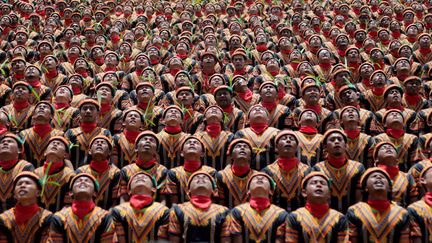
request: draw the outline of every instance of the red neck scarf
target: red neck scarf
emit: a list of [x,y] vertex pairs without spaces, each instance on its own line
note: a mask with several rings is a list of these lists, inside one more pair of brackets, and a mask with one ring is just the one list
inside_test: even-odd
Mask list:
[[250,126],[251,130],[255,133],[259,135],[260,135],[265,132],[268,127],[268,124],[266,123],[251,123]]
[[24,224],[28,222],[39,210],[39,205],[38,207],[37,203],[28,206],[24,206],[18,203],[19,204],[16,204],[14,212],[15,216],[15,220],[18,225]]
[[256,46],[256,50],[260,52],[263,52],[267,50],[267,46],[266,43],[260,43],[262,44],[257,44]]
[[402,111],[404,110],[404,108],[400,103],[399,105],[393,106],[389,105],[387,106],[387,110],[394,109],[396,109]]
[[239,165],[235,163],[233,165],[232,163],[231,169],[234,175],[238,177],[242,177],[249,173],[250,169],[250,165],[249,164],[243,165]]
[[400,35],[401,37],[401,32],[399,31],[393,31],[391,34],[394,39],[399,39]]
[[125,128],[123,132],[127,140],[131,143],[135,143],[135,141],[137,137],[140,133],[140,131],[132,131]]
[[231,114],[234,108],[232,104],[229,104],[227,107],[223,108],[222,108],[225,114],[226,113]]
[[368,199],[367,203],[374,209],[380,212],[383,212],[387,210],[390,206],[390,201],[388,200],[376,200]]
[[81,88],[76,86],[72,86],[73,94],[76,95],[80,94],[81,92]]
[[235,69],[234,72],[234,76],[239,75],[245,75],[246,73],[246,67],[243,67],[243,68],[239,70]]
[[306,103],[305,107],[306,109],[310,109],[314,110],[317,114],[321,114],[322,108],[320,104],[312,105],[307,105]]
[[386,134],[391,137],[396,138],[394,139],[398,139],[403,136],[404,136],[405,131],[402,129],[397,129],[387,128],[386,130]]
[[410,43],[413,43],[417,41],[417,39],[414,35],[414,37],[412,36],[408,36],[407,39]]
[[291,54],[292,50],[288,49],[281,49],[281,51],[280,49],[281,53],[287,55]]
[[361,48],[363,47],[363,43],[361,42],[357,42],[356,41],[355,46],[360,49]]
[[399,167],[397,166],[380,165],[379,165],[378,166],[378,167],[384,169],[389,175],[392,180],[399,174]]
[[201,161],[185,160],[183,165],[184,169],[188,172],[194,172],[198,170],[201,166]]
[[36,80],[34,81],[28,81],[27,83],[33,88],[40,88],[41,86],[40,80]]
[[334,157],[330,155],[329,154],[327,159],[329,163],[329,164],[335,168],[340,168],[346,164],[348,160],[347,160],[345,156],[338,157]]
[[357,138],[358,137],[360,133],[360,129],[356,128],[358,129],[345,129],[344,131],[347,135],[348,138],[352,140],[353,139]]
[[287,158],[279,157],[277,161],[278,164],[280,168],[281,168],[285,171],[288,172],[292,170],[294,168],[299,164],[299,159],[297,157]]
[[212,200],[211,202],[211,197],[207,196],[197,195],[193,195],[195,196],[191,196],[190,201],[195,208],[200,208],[198,209],[207,210],[211,206]]
[[267,197],[251,197],[249,202],[251,207],[257,211],[259,213],[260,213],[264,210],[270,207],[270,199]]
[[384,46],[388,46],[390,42],[390,39],[384,39],[386,40],[382,40],[381,42]]
[[286,93],[287,92],[283,89],[285,88],[279,88],[278,91],[278,99],[281,100],[285,97]]
[[403,19],[403,13],[396,13],[395,15],[395,19],[398,21],[402,21]]
[[244,92],[237,92],[240,97],[240,98],[249,103],[252,100],[253,96],[253,92],[249,89],[248,89]]
[[330,70],[332,66],[331,63],[320,63],[319,65],[322,69],[326,71]]
[[421,100],[421,96],[417,94],[413,95],[409,95],[405,93],[404,95],[406,102],[407,100],[408,105],[412,106],[416,106]]
[[306,202],[305,208],[316,218],[321,218],[326,215],[330,208],[328,203],[321,204]]
[[8,170],[15,166],[17,164],[18,160],[10,160],[8,161],[0,161],[0,166],[2,169],[3,170]]
[[174,69],[170,69],[170,73],[173,77],[174,76],[181,70],[177,68],[176,69],[172,68]]
[[135,162],[138,166],[144,169],[147,169],[153,166],[157,163],[156,159],[154,159],[147,161],[142,160],[138,158]]
[[93,159],[90,163],[90,168],[99,173],[103,173],[110,169],[109,161],[107,160],[99,161],[95,161]]
[[104,72],[116,72],[116,70],[117,72],[116,67],[106,67],[104,70]]
[[54,103],[54,106],[56,110],[67,108],[71,105],[68,103]]
[[345,57],[346,53],[346,49],[337,49],[338,55],[341,57]]
[[280,73],[278,69],[277,71],[270,71],[272,72],[269,71],[270,74],[274,77],[278,75]]
[[377,70],[384,70],[385,65],[384,60],[380,60],[375,62],[374,63],[374,69]]
[[19,80],[23,80],[24,78],[24,74],[21,74],[15,73],[14,76],[15,79]]
[[8,129],[5,125],[1,124],[0,125],[0,135],[2,135],[8,131]]
[[140,210],[152,204],[153,202],[153,197],[149,195],[139,194],[140,195],[134,194],[136,195],[132,195],[129,202],[132,207],[137,210]]
[[212,124],[207,124],[206,128],[206,132],[213,138],[214,138],[218,137],[221,132],[221,129],[222,127],[220,123],[210,123]]
[[432,206],[432,192],[426,192],[423,198],[427,205],[428,204],[431,208]]
[[[56,173],[62,169],[64,165],[64,161],[60,161],[56,162],[51,162],[50,168],[49,169],[48,174],[51,175]],[[46,161],[45,161],[43,166],[44,170],[45,171],[46,171],[50,162]]]
[[142,74],[144,69],[138,68],[135,70],[135,72],[137,76],[141,76]]
[[99,58],[95,58],[95,62],[98,66],[102,66],[104,63],[104,57],[97,57]]
[[376,96],[382,96],[385,90],[385,87],[372,87],[372,93]]
[[368,88],[371,86],[370,79],[368,78],[363,78],[362,81],[363,84]]
[[297,62],[290,62],[291,67],[292,67],[296,72],[299,65],[299,63]]
[[101,103],[100,108],[100,114],[102,115],[107,113],[111,110],[111,106],[112,107],[110,103]]
[[177,53],[176,56],[183,60],[184,59],[188,57],[188,53]]
[[265,108],[270,112],[273,111],[276,107],[277,106],[277,102],[276,101],[270,102],[263,101],[262,100],[261,105]]
[[74,200],[72,203],[72,207],[71,207],[74,214],[80,219],[82,219],[88,214],[95,208],[95,203],[92,201],[80,201]]
[[58,73],[56,69],[55,69],[51,71],[48,71],[45,75],[48,79],[52,79],[56,77],[58,74]]
[[52,131],[52,128],[50,124],[49,123],[47,124],[36,124],[33,126],[33,130],[39,135],[39,137],[43,138],[44,137]]
[[424,55],[430,54],[432,52],[431,48],[419,48],[419,52]]
[[318,131],[316,127],[308,126],[301,126],[299,130],[301,133],[312,134],[317,134],[318,132]]
[[18,111],[25,110],[23,109],[27,108],[30,104],[28,100],[23,101],[19,101],[15,100],[13,103],[13,107]]
[[147,103],[141,102],[139,102],[137,106],[143,110],[146,110],[149,105],[148,101]]
[[396,75],[399,80],[403,82],[409,75],[408,73],[400,73]]
[[180,126],[172,126],[166,125],[164,128],[165,131],[171,134],[177,134],[181,132],[182,130]]
[[85,133],[89,133],[93,131],[97,126],[97,123],[95,122],[81,122],[80,124],[81,130]]

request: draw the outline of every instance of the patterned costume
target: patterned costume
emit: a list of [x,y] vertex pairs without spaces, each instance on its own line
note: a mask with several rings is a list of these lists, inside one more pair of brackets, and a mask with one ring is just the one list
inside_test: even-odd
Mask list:
[[205,147],[205,155],[203,163],[206,165],[216,169],[217,171],[221,170],[226,167],[227,160],[227,156],[226,152],[230,143],[233,139],[233,134],[225,131],[221,131],[221,133],[215,138],[211,137],[207,132],[200,132],[194,135],[199,138],[200,138],[203,143]]
[[231,167],[231,165],[227,165],[227,166],[224,170],[220,171],[216,174],[216,178],[219,196],[219,198],[225,201],[227,207],[232,208],[236,206],[246,202],[247,198],[247,183],[249,179],[257,171],[253,170],[249,170],[251,171],[243,177],[239,177],[233,174]]
[[45,157],[44,153],[47,146],[51,137],[58,136],[62,136],[63,132],[57,129],[53,129],[47,134],[43,137],[41,137],[37,134],[33,128],[28,129],[24,130],[19,133],[19,137],[22,139],[24,148],[24,159],[33,164],[35,168],[42,166]]
[[59,211],[66,205],[70,205],[72,201],[71,196],[69,193],[69,184],[71,180],[75,175],[74,171],[68,167],[64,166],[60,171],[53,173],[55,174],[48,175],[44,168],[45,167],[40,167],[35,170],[35,174],[40,178],[47,176],[47,182],[44,186],[44,192],[41,196],[41,202],[45,209],[55,212]]
[[120,186],[120,195],[124,195],[128,193],[127,190],[127,186],[129,182],[131,177],[135,174],[142,171],[146,172],[153,176],[155,179],[158,187],[158,191],[157,191],[155,200],[159,201],[160,191],[161,193],[162,188],[164,188],[169,171],[165,166],[158,164],[155,165],[150,168],[146,169],[141,168],[136,164],[134,163],[123,167],[120,172],[121,179]]
[[77,127],[79,124],[79,117],[80,113],[79,109],[78,109],[74,107],[67,107],[69,108],[55,109],[54,116],[51,122],[54,128],[64,132],[69,129]]
[[49,211],[39,207],[39,209],[26,223],[22,224],[17,224],[15,216],[15,207],[6,211],[0,215],[0,242],[5,243],[5,242],[28,243],[46,242],[48,237],[48,232],[52,218],[53,214]]
[[252,241],[259,242],[275,242],[276,239],[281,238],[283,239],[285,235],[285,222],[288,216],[288,213],[282,209],[274,205],[270,205],[270,207],[260,213],[251,207],[249,203],[244,203],[234,208],[231,213],[230,218],[230,231],[232,236],[241,235],[243,239],[243,242],[248,242]]
[[155,202],[140,210],[133,208],[128,201],[111,209],[111,214],[115,223],[116,233],[119,243],[134,242],[149,242],[166,239],[169,219],[169,209],[163,205],[157,202]]
[[70,150],[70,155],[71,161],[75,169],[83,165],[88,162],[88,157],[89,147],[91,140],[95,137],[99,135],[104,135],[111,139],[111,135],[109,131],[103,128],[97,127],[92,131],[88,133],[83,132],[81,127],[77,127],[66,131],[64,136],[72,143],[72,147]]
[[87,173],[91,175],[98,181],[99,185],[99,189],[95,200],[95,204],[104,209],[108,209],[115,205],[118,200],[119,196],[120,184],[120,170],[116,166],[111,164],[109,169],[104,172],[100,174],[91,168],[90,165],[85,165],[80,167],[76,170],[76,174],[83,173]]
[[263,133],[259,135],[254,132],[251,128],[245,128],[239,131],[235,134],[235,138],[242,138],[247,140],[251,143],[253,147],[253,151],[256,155],[254,159],[252,159],[250,164],[252,169],[260,170],[267,166],[270,162],[275,160],[275,155],[273,141],[276,135],[280,131],[277,129],[272,127],[268,127]]
[[15,205],[16,201],[13,196],[13,186],[14,188],[13,182],[14,178],[20,173],[24,171],[32,171],[34,170],[34,166],[28,162],[24,160],[19,160],[17,164],[10,169],[6,171],[2,169],[2,173],[0,173],[0,201],[1,199],[0,211],[3,212],[11,208]]
[[181,132],[177,134],[171,134],[163,130],[157,134],[157,136],[160,142],[159,151],[159,155],[161,163],[169,169],[174,168],[180,165],[180,154],[181,146],[186,138],[188,134]]
[[359,136],[353,139],[347,138],[347,148],[346,152],[347,156],[348,159],[357,161],[361,163],[366,167],[373,164],[372,154],[375,143],[373,138],[363,133],[360,133]]
[[204,165],[196,171],[192,172],[186,171],[183,166],[181,166],[174,168],[169,171],[167,180],[165,188],[162,190],[162,194],[168,195],[174,195],[178,196],[180,202],[184,202],[190,199],[187,193],[187,184],[189,179],[192,174],[198,171],[203,171],[209,174],[213,177],[215,177],[216,173],[215,169]]
[[321,218],[314,217],[306,208],[302,207],[291,213],[288,217],[286,231],[286,237],[285,242],[335,242],[348,242],[349,235],[348,228],[348,221],[346,217],[338,211],[331,209]]
[[298,148],[297,156],[300,160],[303,163],[308,165],[309,166],[313,166],[320,161],[321,161],[322,154],[322,150],[321,146],[323,135],[317,133],[315,134],[309,134],[298,131],[293,132],[295,133],[299,141],[298,146],[299,150]]
[[365,169],[363,165],[356,161],[348,160],[345,165],[340,168],[334,168],[327,160],[319,163],[315,165],[312,169],[316,171],[321,171],[332,181],[331,186],[331,207],[341,212],[346,212],[349,206],[353,205],[357,201],[356,196],[356,192],[360,187],[360,178]]
[[174,205],[170,214],[168,233],[182,238],[183,242],[220,242],[221,237],[229,237],[228,224],[227,216],[229,211],[226,207],[215,204],[211,204],[209,208],[206,210],[195,208],[191,202],[187,202],[179,205]]
[[31,127],[31,117],[33,113],[34,107],[29,105],[28,107],[21,110],[18,110],[13,107],[13,104],[11,104],[3,107],[2,108],[8,115],[11,122],[10,132],[15,132],[17,133],[25,129],[27,129]]
[[389,209],[382,213],[377,213],[371,206],[364,202],[359,202],[349,208],[346,215],[349,221],[350,237],[356,237],[358,242],[409,242],[409,219],[408,212],[403,208],[397,205],[391,204]]
[[87,242],[92,243],[100,242],[103,243],[111,243],[113,240],[115,228],[114,227],[114,222],[108,212],[96,206],[84,219],[80,219],[75,215],[70,207],[64,209],[56,213],[53,218],[49,234],[49,242],[56,243],[68,242],[79,243]]
[[301,194],[301,190],[300,185],[305,175],[309,171],[309,166],[302,163],[300,163],[288,172],[284,170],[279,166],[277,161],[263,168],[263,172],[267,173],[274,180],[276,184],[276,188],[273,194],[272,202],[282,208],[289,212],[293,211],[300,207],[304,204],[304,200]]
[[407,209],[409,213],[411,220],[410,229],[411,227],[411,236],[416,237],[420,237],[421,242],[432,242],[432,224],[428,223],[431,222],[432,218],[431,206],[423,199],[422,199],[410,205]]

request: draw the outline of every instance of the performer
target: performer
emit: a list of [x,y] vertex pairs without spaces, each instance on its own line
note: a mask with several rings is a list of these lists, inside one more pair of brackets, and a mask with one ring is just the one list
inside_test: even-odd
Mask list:
[[79,126],[79,116],[80,112],[78,108],[72,107],[71,103],[73,99],[73,92],[69,85],[60,85],[54,92],[53,102],[54,108],[54,114],[53,118],[51,122],[54,128],[64,132],[69,129],[74,128]]
[[269,114],[269,121],[268,123],[270,127],[274,127],[282,130],[291,126],[292,124],[289,119],[290,117],[290,112],[289,108],[284,105],[278,104],[278,87],[274,82],[268,81],[261,84],[258,91],[260,95],[261,99],[260,104],[267,109],[267,111]]
[[231,87],[224,85],[222,85],[214,89],[214,97],[217,105],[223,109],[224,113],[224,126],[230,130],[233,133],[243,128],[245,120],[243,111],[237,108],[233,103],[233,92]]
[[156,181],[157,185],[157,190],[154,196],[156,201],[163,202],[165,198],[160,192],[164,188],[166,180],[167,175],[169,170],[158,162],[158,154],[157,152],[160,145],[157,135],[150,131],[144,131],[138,135],[135,141],[134,149],[134,153],[136,153],[137,159],[132,163],[123,167],[121,170],[121,181],[120,186],[121,200],[126,202],[129,198],[127,187],[128,183],[130,182],[130,178],[135,174],[139,172],[145,172],[152,175]]
[[224,131],[223,123],[224,117],[224,112],[219,106],[213,105],[208,107],[204,113],[204,121],[205,131],[201,132],[198,132],[195,136],[200,139],[203,143],[205,147],[206,151],[206,156],[204,156],[204,164],[211,167],[216,169],[218,171],[223,169],[226,167],[227,157],[226,152],[229,145],[233,138],[233,134],[230,132]]
[[411,228],[410,238],[413,243],[429,242],[432,240],[431,235],[432,225],[428,223],[432,218],[430,208],[432,205],[432,166],[430,165],[424,168],[419,176],[419,180],[418,182],[422,188],[426,191],[425,195],[420,200],[409,205],[407,209],[409,213],[411,219],[410,230]]
[[89,145],[89,154],[91,158],[90,164],[79,167],[76,171],[77,174],[82,173],[86,173],[92,175],[100,186],[94,201],[98,206],[106,210],[119,203],[120,175],[120,170],[113,164],[110,161],[112,150],[112,145],[110,139],[105,136],[96,136],[91,141]]
[[304,200],[301,195],[300,185],[302,180],[306,174],[306,172],[310,169],[308,165],[301,163],[297,157],[297,153],[299,141],[294,132],[285,130],[280,132],[275,138],[275,151],[277,152],[278,156],[275,162],[269,165],[263,169],[263,172],[267,173],[276,183],[275,191],[272,198],[272,202],[282,208],[289,212],[294,211],[302,205]]
[[323,145],[328,154],[327,159],[317,164],[313,168],[313,170],[323,172],[326,176],[332,180],[331,190],[332,188],[331,197],[331,207],[338,210],[340,212],[346,212],[347,208],[361,199],[361,195],[359,183],[360,178],[365,169],[361,163],[348,159],[346,153],[346,149],[347,137],[343,131],[336,129],[329,129],[324,135],[323,140]]
[[111,134],[115,134],[121,131],[121,125],[122,111],[116,108],[113,100],[116,95],[116,90],[112,84],[108,82],[100,82],[96,87],[96,94],[98,102],[100,106],[100,110],[98,119],[98,127],[100,127],[109,130]]
[[49,140],[44,153],[45,161],[43,165],[35,170],[35,174],[43,180],[47,179],[42,185],[43,188],[41,196],[41,202],[44,206],[44,208],[49,210],[54,213],[61,210],[65,206],[70,205],[72,201],[69,192],[69,184],[71,180],[75,175],[73,168],[69,167],[65,161],[68,155],[69,149],[69,142],[64,137],[58,136],[52,136]]
[[290,214],[287,221],[286,234],[285,242],[308,242],[312,241],[335,242],[348,242],[349,237],[348,224],[347,218],[342,214],[334,209],[330,209],[329,201],[331,196],[329,178],[324,174],[320,172],[312,172],[305,177],[301,184],[302,194],[306,199],[306,206],[298,209]]
[[33,127],[22,131],[19,134],[20,139],[23,141],[24,153],[24,159],[30,162],[36,168],[41,166],[45,157],[44,152],[47,146],[48,142],[51,137],[58,136],[62,136],[63,132],[59,130],[52,128],[50,123],[53,118],[54,113],[54,109],[50,102],[46,101],[41,101],[36,104],[33,112],[32,119]]
[[375,136],[376,142],[389,142],[395,145],[398,152],[398,157],[399,167],[401,171],[406,172],[408,171],[410,167],[423,158],[421,151],[418,145],[418,137],[414,135],[405,133],[405,130],[403,114],[400,110],[393,109],[388,111],[384,114],[383,119],[384,127],[386,132]]
[[157,184],[155,179],[148,173],[141,171],[132,176],[128,183],[127,190],[130,196],[130,200],[111,209],[111,214],[115,223],[116,233],[119,243],[157,241],[167,239],[167,234],[169,219],[169,209],[160,203],[154,201],[157,191]]
[[240,75],[237,75],[232,78],[232,85],[234,92],[235,95],[233,99],[234,105],[240,109],[243,113],[247,113],[250,109],[254,105],[258,104],[260,97],[258,94],[252,92],[252,91],[248,86],[248,81],[245,77]]
[[72,207],[67,207],[56,213],[53,217],[51,226],[49,232],[48,242],[57,243],[73,241],[76,242],[84,242],[95,243],[93,242],[109,243],[113,242],[115,229],[111,215],[106,211],[95,205],[93,199],[98,192],[98,185],[97,181],[92,175],[84,173],[78,173],[72,180],[70,185],[73,196]]
[[232,208],[246,202],[247,198],[246,189],[248,179],[257,172],[250,167],[250,163],[253,153],[252,145],[247,139],[236,139],[231,142],[228,148],[227,154],[230,162],[224,170],[218,172],[216,177],[217,179],[218,193],[220,204],[225,205],[230,208]]
[[416,200],[417,200],[418,194],[417,187],[415,186],[415,182],[411,175],[401,171],[399,169],[397,158],[398,154],[395,146],[390,142],[379,142],[375,147],[373,155],[375,166],[379,167],[386,171],[392,181],[392,200],[400,205],[405,207]]
[[24,160],[20,159],[22,155],[23,151],[23,147],[20,139],[16,136],[10,133],[5,133],[0,139],[0,167],[2,172],[0,175],[1,178],[0,183],[0,188],[3,188],[0,192],[0,201],[1,199],[0,211],[4,212],[8,209],[12,208],[15,204],[15,199],[12,194],[13,194],[13,181],[16,176],[20,173],[24,171],[34,171],[34,166],[30,163]]
[[123,131],[120,133],[113,136],[113,140],[114,146],[112,161],[118,168],[123,168],[123,167],[132,163],[136,160],[135,146],[135,141],[144,125],[144,120],[142,114],[138,109],[134,108],[129,108],[123,112]]
[[363,164],[366,168],[373,167],[373,161],[372,154],[375,143],[374,139],[370,136],[366,134],[361,132],[360,127],[361,122],[360,121],[360,111],[357,107],[351,106],[346,106],[340,110],[340,115],[341,125],[344,131],[347,136],[347,151],[348,159],[357,161]]
[[103,135],[109,137],[111,136],[110,132],[103,128],[97,126],[97,119],[99,115],[100,107],[98,103],[94,100],[90,99],[86,99],[81,102],[79,106],[81,119],[80,123],[80,127],[70,129],[66,132],[64,136],[72,143],[72,147],[70,153],[70,159],[75,169],[83,165],[88,162],[89,142],[95,137],[99,135]]
[[240,130],[235,134],[235,138],[243,138],[248,140],[252,143],[253,149],[256,155],[250,164],[252,169],[260,170],[266,166],[270,161],[274,161],[275,157],[273,142],[274,138],[279,131],[279,130],[268,125],[269,119],[269,114],[263,106],[258,104],[251,107],[247,115],[247,120],[250,126],[246,128]]
[[173,168],[178,166],[180,161],[180,147],[189,134],[182,132],[181,125],[183,121],[184,115],[181,109],[177,106],[168,106],[164,111],[162,116],[165,126],[163,130],[157,134],[158,139],[160,143],[159,150],[159,156],[161,164],[169,168]]
[[37,175],[31,172],[22,172],[16,176],[13,182],[14,191],[13,193],[17,203],[14,207],[4,212],[0,216],[0,242],[47,242],[48,236],[48,232],[52,218],[52,212],[38,206],[38,196],[42,189],[39,181],[40,179]]
[[210,174],[215,177],[216,172],[214,168],[202,164],[202,158],[205,153],[205,148],[204,144],[200,140],[200,139],[194,136],[188,136],[184,141],[181,147],[181,156],[183,159],[183,165],[174,168],[169,171],[165,187],[162,192],[170,202],[170,205],[174,203],[182,203],[189,199],[189,195],[187,193],[187,184],[188,180],[193,173],[199,171],[203,171]]
[[20,81],[13,84],[12,91],[12,97],[13,103],[12,103],[1,108],[8,114],[9,119],[11,123],[11,129],[10,127],[11,132],[18,133],[23,130],[31,127],[31,116],[33,112],[34,108],[29,102],[30,96],[30,92],[29,84]]
[[310,109],[304,109],[299,115],[298,119],[299,124],[298,125],[300,129],[294,132],[297,137],[299,141],[299,149],[297,155],[300,159],[301,162],[309,166],[313,166],[321,160],[322,152],[321,144],[323,135],[319,134],[317,129],[319,122],[319,116],[314,110]]
[[409,243],[409,216],[407,211],[403,208],[391,202],[391,186],[392,182],[387,172],[379,168],[369,168],[363,175],[361,179],[361,187],[363,191],[363,202],[359,202],[349,208],[346,215],[349,221],[350,237],[350,242],[362,242],[366,241],[381,242],[392,242]]
[[[260,242],[264,242],[268,241],[273,242],[284,242],[286,221],[288,214],[286,211],[273,204],[271,204],[270,199],[274,191],[275,187],[273,180],[266,173],[256,173],[249,178],[247,185],[248,194],[249,198],[249,202],[239,205],[232,210],[229,220],[230,220],[230,231],[234,241],[237,242],[247,242],[251,241]],[[255,219],[261,219],[258,221]]]
[[178,205],[174,205],[170,214],[169,227],[168,232],[170,236],[169,238],[170,242],[231,242],[230,235],[228,228],[229,224],[227,217],[229,211],[226,207],[213,203],[213,198],[216,193],[216,184],[214,178],[209,174],[203,171],[199,171],[192,174],[189,179],[187,189],[191,201]]

